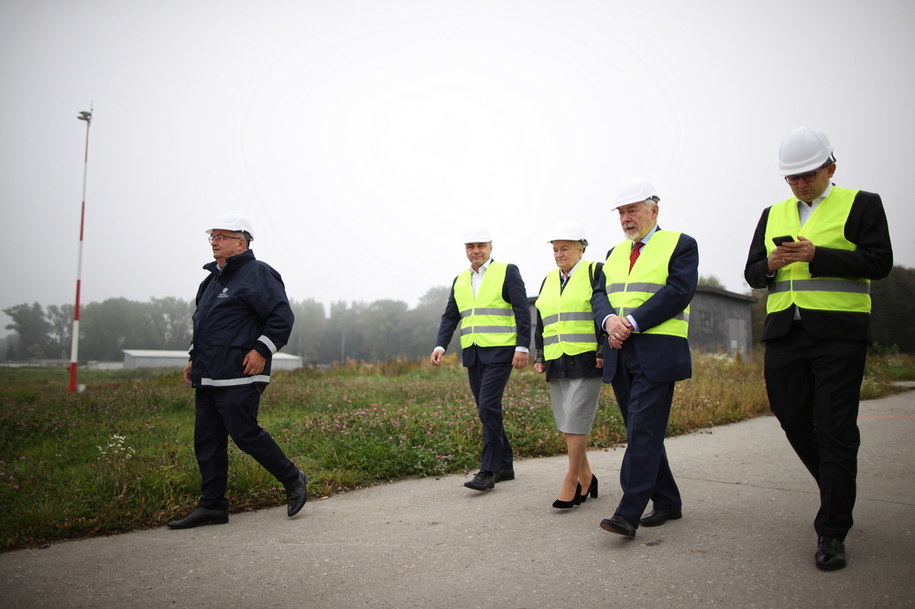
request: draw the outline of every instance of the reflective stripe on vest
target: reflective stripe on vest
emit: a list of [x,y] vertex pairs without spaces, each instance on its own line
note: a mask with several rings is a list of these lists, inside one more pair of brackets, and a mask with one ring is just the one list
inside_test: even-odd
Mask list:
[[[616,313],[622,317],[628,314],[666,286],[670,260],[682,233],[663,230],[657,230],[642,248],[639,256],[630,273],[629,266],[632,241],[626,240],[614,247],[604,266],[607,296],[611,305]],[[685,310],[656,326],[640,332],[644,334],[659,334],[688,338],[689,305]]]
[[460,340],[462,349],[475,345],[482,347],[516,346],[517,334],[515,318],[511,305],[502,298],[503,287],[508,264],[492,261],[483,276],[475,298],[471,282],[471,273],[469,269],[460,274],[454,284],[454,296],[461,318]]
[[[810,276],[809,263],[794,262],[778,270],[774,282],[770,285],[767,300],[767,313],[782,311],[794,304],[806,309],[849,312],[871,312],[870,280],[827,276],[819,277]],[[782,234],[802,235],[817,246],[848,251],[856,250],[857,246],[845,238],[844,227],[858,191],[833,186],[828,197],[819,204],[801,228],[799,219],[797,199],[793,197],[772,206],[769,212],[765,234],[767,256],[776,248],[771,239]]]
[[548,274],[535,304],[540,314],[543,326],[544,359],[549,360],[557,359],[563,354],[574,355],[597,350],[597,341],[593,316],[590,303],[592,291],[589,271],[594,266],[594,262],[582,262],[570,278],[564,289],[560,291],[560,270],[556,269]]

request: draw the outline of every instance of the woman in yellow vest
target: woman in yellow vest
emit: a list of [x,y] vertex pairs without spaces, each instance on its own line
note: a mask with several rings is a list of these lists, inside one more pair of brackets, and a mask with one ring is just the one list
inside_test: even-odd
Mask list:
[[554,230],[551,242],[557,267],[546,276],[535,305],[539,314],[535,342],[537,352],[534,367],[537,372],[544,373],[549,384],[553,413],[557,428],[565,436],[569,463],[559,496],[552,504],[554,508],[569,509],[585,501],[588,496],[598,497],[598,479],[592,472],[587,456],[588,441],[602,386],[602,359],[598,348],[600,332],[594,321],[590,303],[595,263],[581,260],[587,244],[584,231],[579,223],[563,222]]

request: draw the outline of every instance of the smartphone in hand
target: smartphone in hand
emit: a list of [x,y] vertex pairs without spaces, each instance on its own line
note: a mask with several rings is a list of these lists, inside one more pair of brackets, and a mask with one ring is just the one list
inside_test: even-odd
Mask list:
[[793,237],[789,235],[785,235],[783,236],[779,236],[771,238],[773,242],[776,246],[780,246],[784,243],[794,241]]

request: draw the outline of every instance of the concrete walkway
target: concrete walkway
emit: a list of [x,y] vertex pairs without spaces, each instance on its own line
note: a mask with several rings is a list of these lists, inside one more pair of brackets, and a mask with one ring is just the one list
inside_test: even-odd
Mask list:
[[566,468],[565,456],[517,462],[517,480],[501,483],[488,494],[464,489],[465,475],[405,481],[308,503],[300,516],[287,520],[284,507],[232,516],[229,524],[182,531],[159,529],[0,554],[0,606],[7,608],[229,608],[297,607],[331,609],[376,608],[494,608],[498,609],[583,608],[882,608],[915,607],[915,391],[902,395],[861,403],[861,447],[856,525],[847,539],[849,567],[831,574],[817,570],[813,561],[816,539],[811,525],[818,503],[815,485],[789,447],[774,418],[766,417],[667,440],[668,452],[684,498],[684,518],[656,528],[641,528],[633,541],[605,532],[598,526],[619,500],[618,475],[623,449],[590,452],[589,457],[600,479],[600,497],[568,512],[550,508]]

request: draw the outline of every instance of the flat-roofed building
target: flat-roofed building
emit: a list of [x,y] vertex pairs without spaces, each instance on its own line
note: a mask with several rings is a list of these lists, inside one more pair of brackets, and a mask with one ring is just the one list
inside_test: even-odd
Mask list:
[[[188,360],[188,352],[181,350],[156,350],[124,349],[124,369],[175,367],[183,368]],[[299,356],[283,353],[275,353],[272,358],[272,371],[287,370],[295,370],[303,367],[303,359]]]

